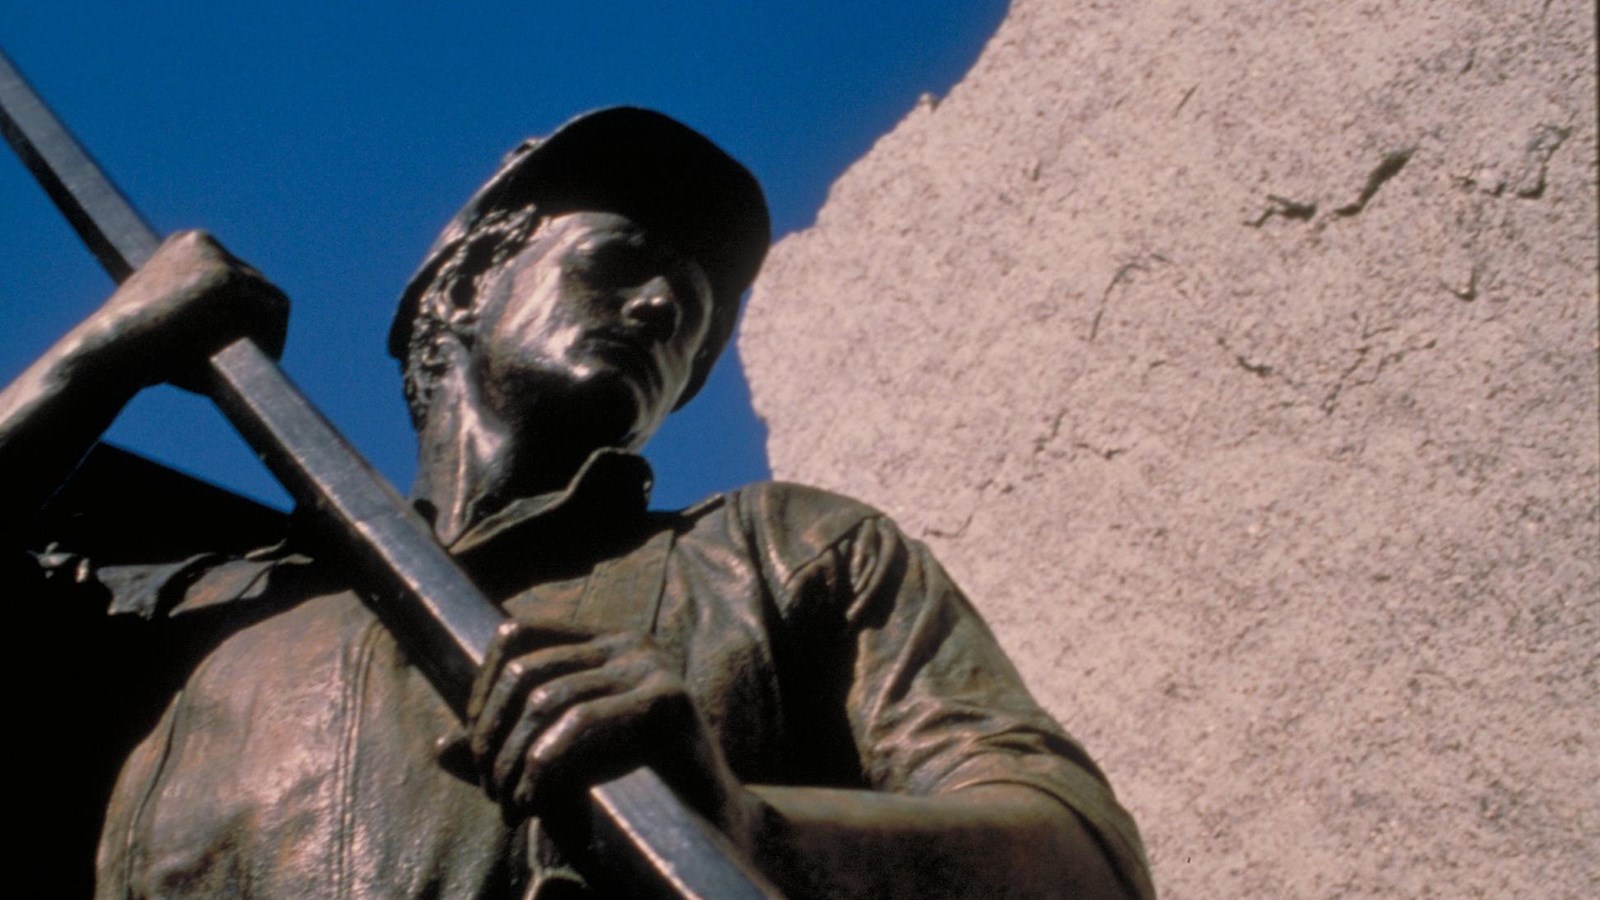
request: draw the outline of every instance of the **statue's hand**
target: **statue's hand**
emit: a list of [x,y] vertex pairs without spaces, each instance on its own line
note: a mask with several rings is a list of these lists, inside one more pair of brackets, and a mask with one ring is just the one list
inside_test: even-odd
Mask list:
[[183,231],[168,237],[149,261],[125,281],[110,299],[75,331],[81,368],[90,376],[141,386],[168,381],[190,390],[202,390],[204,360],[239,337],[250,337],[266,352],[275,357],[281,353],[287,328],[288,301],[284,293],[231,254],[204,231]]
[[687,802],[748,852],[760,802],[740,785],[670,661],[647,636],[629,633],[598,634],[513,621],[501,627],[469,704],[470,744],[490,795],[522,816],[568,805],[590,786],[621,776],[640,765],[650,766]]

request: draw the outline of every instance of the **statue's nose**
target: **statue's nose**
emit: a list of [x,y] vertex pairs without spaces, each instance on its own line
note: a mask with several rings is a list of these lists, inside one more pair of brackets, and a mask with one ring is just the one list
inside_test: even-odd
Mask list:
[[624,320],[630,324],[644,329],[659,340],[669,337],[677,330],[681,313],[675,294],[665,278],[656,277],[635,289],[623,304],[622,313]]

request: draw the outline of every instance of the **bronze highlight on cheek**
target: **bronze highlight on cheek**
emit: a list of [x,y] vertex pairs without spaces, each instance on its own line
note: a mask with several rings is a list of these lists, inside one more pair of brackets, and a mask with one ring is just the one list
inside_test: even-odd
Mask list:
[[[619,446],[640,447],[678,401],[693,375],[695,359],[709,329],[711,294],[699,265],[634,221],[614,213],[582,212],[557,216],[544,224],[536,241],[509,260],[497,282],[487,285],[471,354],[481,397],[501,420],[548,426],[551,416],[570,416],[595,405],[630,410],[627,423],[606,438]],[[553,409],[547,399],[558,394],[565,399]]]

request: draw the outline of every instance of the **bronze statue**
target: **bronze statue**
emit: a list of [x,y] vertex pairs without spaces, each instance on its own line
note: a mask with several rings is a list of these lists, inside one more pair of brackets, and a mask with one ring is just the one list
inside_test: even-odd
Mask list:
[[[649,468],[635,453],[671,411],[694,395],[726,340],[769,240],[765,203],[752,176],[702,136],[655,112],[615,108],[590,114],[516,150],[442,233],[404,295],[390,336],[419,438],[419,474],[411,498],[455,560],[518,624],[499,632],[471,695],[465,728],[356,594],[348,571],[311,536],[245,555],[199,554],[178,564],[99,574],[90,562],[37,555],[34,592],[68,604],[73,594],[109,597],[113,616],[137,617],[185,652],[165,710],[121,766],[100,837],[96,892],[102,896],[586,896],[610,887],[586,849],[582,791],[647,763],[789,896],[1153,896],[1136,829],[1085,752],[1037,707],[982,622],[930,554],[879,512],[844,498],[793,485],[757,484],[673,513],[648,510]],[[191,386],[205,357],[241,335],[280,349],[288,303],[277,289],[203,233],[177,234],[105,304],[0,395],[0,469],[14,522],[31,514],[138,388],[163,380]]]

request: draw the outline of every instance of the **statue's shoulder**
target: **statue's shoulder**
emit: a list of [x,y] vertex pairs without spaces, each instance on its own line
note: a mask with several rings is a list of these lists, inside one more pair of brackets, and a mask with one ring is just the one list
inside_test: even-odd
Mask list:
[[748,526],[764,528],[820,530],[824,532],[853,529],[863,521],[882,517],[883,513],[864,502],[816,487],[786,481],[762,481],[748,484],[730,491],[716,494],[682,511],[678,514],[694,521],[704,517],[731,517]]
[[866,503],[827,490],[789,482],[764,480],[713,496],[679,513],[687,540],[701,539],[744,546],[770,569],[769,575],[781,579],[798,567],[847,542],[868,523],[883,520],[884,514]]

